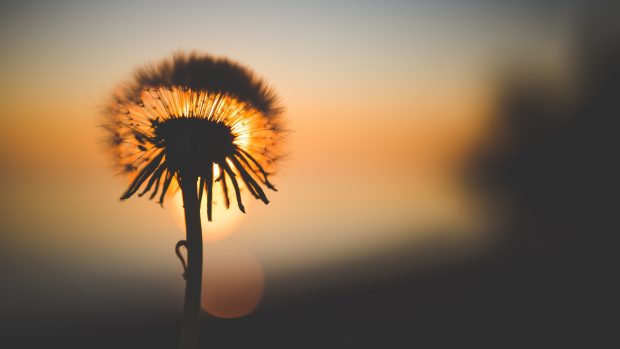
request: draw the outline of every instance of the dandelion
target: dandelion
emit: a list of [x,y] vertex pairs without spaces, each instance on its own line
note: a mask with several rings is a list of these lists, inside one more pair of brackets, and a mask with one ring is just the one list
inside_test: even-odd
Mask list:
[[137,70],[132,79],[113,95],[103,126],[118,171],[129,176],[132,181],[120,199],[146,195],[163,205],[167,193],[177,187],[182,191],[187,239],[178,243],[176,251],[185,266],[178,249],[183,246],[187,249],[186,286],[181,342],[181,348],[195,348],[197,344],[202,270],[202,235],[200,219],[200,203],[206,194],[207,220],[212,220],[213,193],[217,186],[221,188],[226,208],[230,206],[233,194],[239,210],[245,213],[241,192],[246,190],[255,198],[267,204],[265,189],[277,190],[269,179],[281,155],[282,129],[281,111],[275,94],[262,79],[258,78],[248,69],[227,59],[211,57],[207,55],[178,53],[170,59]]

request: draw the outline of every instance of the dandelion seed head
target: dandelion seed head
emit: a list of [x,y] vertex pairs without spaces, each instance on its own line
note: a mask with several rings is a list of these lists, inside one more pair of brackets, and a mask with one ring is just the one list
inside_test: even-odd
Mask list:
[[227,59],[213,57],[206,55],[177,53],[170,59],[138,69],[131,80],[114,93],[105,114],[104,130],[108,139],[108,146],[121,173],[128,174],[133,181],[120,199],[126,199],[138,192],[140,196],[150,192],[150,198],[158,197],[162,205],[168,188],[183,175],[198,179],[200,193],[206,191],[208,216],[211,221],[212,190],[215,183],[221,185],[227,207],[230,194],[236,197],[239,209],[244,210],[240,190],[245,189],[255,198],[268,203],[263,187],[276,190],[268,177],[274,172],[276,161],[281,155],[283,133],[283,122],[275,93],[267,84],[248,69]]

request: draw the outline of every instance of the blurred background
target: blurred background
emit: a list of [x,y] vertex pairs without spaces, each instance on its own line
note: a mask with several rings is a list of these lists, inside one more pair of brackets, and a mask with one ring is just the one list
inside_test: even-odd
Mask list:
[[185,236],[177,197],[162,208],[146,199],[118,200],[128,181],[113,174],[98,127],[107,96],[139,66],[170,56],[176,50],[196,50],[230,58],[247,65],[269,81],[281,97],[290,126],[288,156],[274,182],[279,186],[269,205],[248,204],[246,215],[220,209],[205,227],[205,286],[203,290],[203,346],[220,348],[263,347],[285,348],[350,347],[494,348],[613,347],[617,340],[617,293],[619,191],[617,161],[620,76],[620,13],[613,1],[258,1],[8,1],[0,4],[0,195],[0,346],[4,348],[174,348],[177,344],[184,283],[173,245]]

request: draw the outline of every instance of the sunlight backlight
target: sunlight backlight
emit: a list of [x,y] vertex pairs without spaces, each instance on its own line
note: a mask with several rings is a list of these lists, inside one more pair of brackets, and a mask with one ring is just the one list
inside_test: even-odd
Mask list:
[[[221,191],[215,190],[213,196],[213,211],[214,219],[210,223],[207,218],[206,199],[201,202],[201,220],[203,237],[205,242],[209,243],[221,240],[227,238],[236,230],[243,220],[244,214],[234,208],[226,209],[223,203],[223,195]],[[183,205],[182,194],[179,189],[174,195],[171,205],[166,205],[171,212],[174,220],[181,232],[185,230],[185,219]]]

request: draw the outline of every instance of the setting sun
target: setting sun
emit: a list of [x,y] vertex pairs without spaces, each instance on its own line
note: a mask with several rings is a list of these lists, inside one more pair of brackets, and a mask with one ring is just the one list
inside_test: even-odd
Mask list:
[[[203,236],[206,243],[215,242],[226,238],[235,232],[244,219],[244,214],[237,210],[228,209],[223,205],[224,197],[221,191],[215,191],[213,199],[213,215],[218,218],[211,221],[207,219],[206,201],[202,201],[200,211],[201,219],[201,223],[203,230]],[[166,208],[171,214],[179,229],[183,230],[185,226],[185,221],[181,191],[177,191],[174,195],[170,205],[167,205]]]

